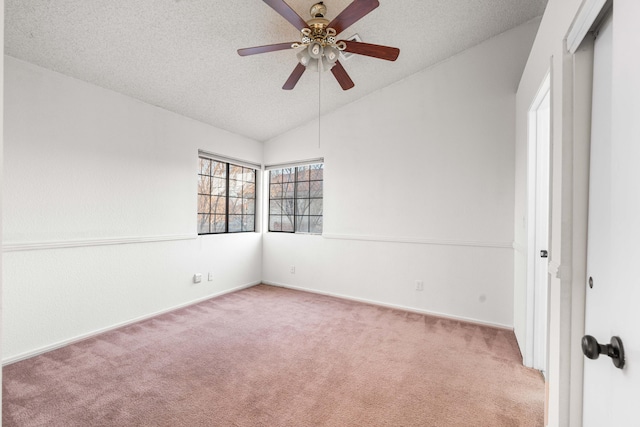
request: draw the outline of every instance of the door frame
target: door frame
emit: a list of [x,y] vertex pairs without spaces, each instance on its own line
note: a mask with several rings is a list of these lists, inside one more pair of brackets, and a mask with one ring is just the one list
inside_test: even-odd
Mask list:
[[584,357],[580,349],[581,339],[585,332],[585,323],[588,217],[588,206],[592,102],[594,30],[612,5],[613,0],[584,0],[565,36],[565,51],[563,59],[566,69],[562,77],[564,87],[569,89],[564,102],[571,106],[565,122],[569,127],[566,140],[569,157],[563,160],[561,180],[570,180],[571,192],[563,199],[561,209],[568,210],[566,218],[571,218],[567,235],[555,237],[560,239],[562,247],[567,249],[568,262],[556,266],[550,265],[550,271],[559,279],[566,282],[565,295],[557,302],[563,315],[549,326],[558,337],[554,350],[558,367],[565,372],[559,374],[558,392],[554,394],[557,400],[554,404],[559,408],[560,422],[570,426],[582,426]]
[[[547,371],[548,337],[548,270],[544,281],[537,273],[538,243],[541,237],[545,237],[547,244],[545,249],[549,250],[550,198],[550,183],[551,109],[551,69],[545,75],[529,109],[528,116],[528,133],[527,216],[528,220],[527,227],[527,280],[526,331],[524,364],[542,371],[545,376]],[[541,134],[539,130],[540,124],[539,110],[548,107],[546,134]],[[546,207],[541,210],[538,201],[540,190],[547,199]],[[546,153],[546,159],[540,159],[540,148]],[[546,222],[546,226],[540,227],[542,221]],[[546,236],[540,236],[540,228]],[[541,171],[546,176],[541,180]]]

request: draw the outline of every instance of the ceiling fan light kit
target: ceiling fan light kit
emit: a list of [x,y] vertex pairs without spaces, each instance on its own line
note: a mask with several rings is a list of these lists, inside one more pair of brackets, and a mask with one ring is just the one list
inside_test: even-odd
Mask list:
[[302,48],[297,54],[298,64],[283,86],[285,90],[293,89],[305,70],[318,71],[331,71],[343,90],[351,89],[355,85],[338,60],[341,53],[347,52],[392,61],[396,61],[400,49],[386,46],[370,44],[352,40],[337,40],[337,35],[379,6],[378,0],[355,0],[336,17],[331,21],[325,18],[327,9],[323,2],[316,3],[310,8],[311,19],[305,22],[284,0],[262,0],[299,30],[301,35],[300,42],[284,43],[247,48],[237,50],[240,56],[245,56],[293,48],[297,49]]

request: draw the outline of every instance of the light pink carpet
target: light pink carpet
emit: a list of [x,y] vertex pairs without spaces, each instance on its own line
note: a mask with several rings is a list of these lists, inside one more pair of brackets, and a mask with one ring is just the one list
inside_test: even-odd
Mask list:
[[544,383],[538,371],[523,368],[513,332],[274,287],[260,285],[104,334],[3,368],[3,426],[433,426],[543,426]]

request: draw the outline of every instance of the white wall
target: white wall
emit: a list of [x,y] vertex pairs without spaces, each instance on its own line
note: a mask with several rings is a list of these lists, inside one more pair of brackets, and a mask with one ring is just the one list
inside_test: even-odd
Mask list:
[[[513,325],[513,243],[515,91],[539,22],[535,20],[483,43],[458,55],[321,118],[321,142],[318,148],[318,122],[291,131],[266,143],[264,154],[265,164],[320,157],[325,157],[324,237],[267,233],[264,237],[263,281],[270,283],[335,294],[509,327]],[[415,280],[424,280],[425,291],[415,291]],[[294,264],[297,272],[293,275],[288,270]]]
[[[238,287],[258,283],[261,278],[262,245],[260,233],[196,237],[197,154],[200,149],[258,163],[262,161],[262,144],[183,117],[118,94],[9,57],[5,57],[4,205],[3,209],[4,241],[4,336],[3,361],[11,361],[99,331]],[[193,285],[192,276],[197,272],[203,273],[204,281]],[[205,279],[209,270],[215,274],[212,283]]]

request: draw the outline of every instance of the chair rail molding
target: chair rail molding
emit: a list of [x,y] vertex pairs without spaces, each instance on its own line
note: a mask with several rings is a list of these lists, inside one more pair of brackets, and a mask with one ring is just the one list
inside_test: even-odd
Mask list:
[[141,236],[125,237],[120,237],[97,239],[86,239],[32,242],[5,242],[2,247],[4,253],[13,252],[43,250],[70,248],[88,247],[116,245],[144,243],[161,242],[185,240],[193,240],[197,238],[197,234],[179,234],[177,235]]
[[323,233],[322,237],[326,239],[367,241],[414,244],[450,246],[457,246],[476,247],[513,249],[515,243],[511,242],[483,241],[470,241],[441,239],[406,237],[387,236],[369,235],[341,234]]

